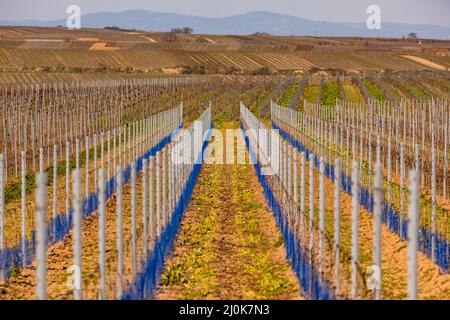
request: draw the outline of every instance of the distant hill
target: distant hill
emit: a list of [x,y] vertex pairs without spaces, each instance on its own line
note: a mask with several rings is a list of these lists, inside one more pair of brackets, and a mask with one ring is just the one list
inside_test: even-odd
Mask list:
[[[420,38],[450,39],[450,28],[432,25],[392,23],[387,22],[382,24],[382,30],[368,30],[365,23],[335,23],[315,21],[293,16],[263,11],[255,11],[244,14],[220,18],[211,18],[169,13],[162,13],[143,10],[130,10],[121,12],[104,12],[82,15],[82,26],[88,28],[102,28],[106,26],[117,26],[121,28],[160,31],[168,31],[172,28],[188,26],[193,28],[195,33],[204,34],[234,34],[238,35],[251,34],[257,32],[265,32],[275,35],[299,35],[322,36],[352,36],[363,37],[368,36],[391,37],[399,38],[411,32],[417,33]],[[44,21],[32,20],[16,21],[0,20],[0,25],[19,26],[50,26],[65,25],[65,20],[58,20]]]

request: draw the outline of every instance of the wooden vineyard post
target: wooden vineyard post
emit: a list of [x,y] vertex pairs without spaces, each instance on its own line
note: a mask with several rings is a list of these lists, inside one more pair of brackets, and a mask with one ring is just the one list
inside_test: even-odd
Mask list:
[[123,188],[123,176],[122,167],[120,164],[117,168],[116,179],[117,204],[117,245],[118,257],[117,264],[118,262],[117,271],[117,280],[118,282],[117,287],[116,298],[120,300],[123,294],[123,290],[122,286],[123,280],[123,233],[122,220],[123,196],[122,192]]
[[[279,150],[278,154],[279,160],[279,180],[280,178],[279,188],[278,193],[279,191],[279,199],[282,213],[284,210],[284,195],[283,190],[284,180],[284,164],[283,155],[284,142],[280,142],[278,146]],[[283,218],[284,220],[284,215]]]
[[[3,262],[3,251],[5,248],[5,197],[4,193],[5,175],[5,161],[4,156],[0,153],[0,257]],[[5,281],[5,274],[3,268],[4,267],[0,267],[0,282]]]
[[[128,127],[128,146],[127,151],[128,149],[127,160],[129,165],[131,165],[132,161],[134,160],[133,157],[132,149],[134,146],[132,142],[132,138],[131,133],[132,125],[130,124]],[[131,124],[135,125],[135,122],[134,122]]]
[[173,151],[172,166],[172,171],[173,175],[172,182],[172,189],[173,187],[172,194],[172,198],[173,204],[172,213],[173,215],[177,207],[178,194],[178,190],[177,187],[178,183],[177,182],[179,178],[178,173],[177,152],[177,141],[173,139],[172,153]]
[[[116,147],[117,139],[116,132],[116,128],[114,128],[113,131],[113,171],[117,168],[116,157]],[[110,177],[112,176],[108,176],[108,180]],[[120,155],[120,150],[119,153]]]
[[341,163],[341,172],[342,170],[342,165],[343,151],[343,147],[344,139],[343,141],[344,135],[344,131],[342,125],[342,119],[341,117],[340,122],[341,122],[339,126],[338,124],[339,138],[339,150],[338,154],[340,155]]
[[47,300],[47,248],[48,244],[47,235],[47,178],[44,172],[40,172],[37,176],[36,210],[36,260],[37,264],[36,269],[36,296],[38,300]]
[[369,185],[371,184],[371,180],[372,164],[372,156],[373,158],[372,151],[372,131],[371,133],[372,128],[370,128],[370,132],[367,134],[369,134],[368,141],[368,155],[369,173]]
[[380,301],[381,297],[381,271],[382,255],[381,257],[382,249],[382,214],[383,198],[382,194],[383,180],[383,169],[382,165],[379,161],[375,166],[374,193],[374,207],[373,212],[374,220],[373,227],[374,225],[373,263],[376,269],[377,270],[373,270],[374,276],[379,278],[374,279],[375,281],[375,299]]
[[26,222],[27,218],[26,201],[26,152],[22,150],[21,155],[21,243],[22,263],[22,267],[26,267],[27,263],[27,233]]
[[298,231],[298,153],[296,149],[297,148],[293,148],[293,178],[294,198],[294,206],[295,228],[296,234]]
[[377,140],[376,157],[376,163],[381,162],[381,149],[380,136],[377,136]]
[[137,181],[136,172],[136,166],[134,161],[132,161],[131,168],[131,229],[132,235],[131,233],[132,251],[132,279],[134,280],[136,276],[137,269],[136,246],[136,240],[137,236],[136,231],[136,215],[137,210],[136,206],[137,204],[136,189],[136,179]]
[[106,176],[106,180],[109,180],[110,174],[110,167],[111,149],[111,132],[109,129],[107,132],[107,167]]
[[184,150],[183,147],[182,138],[178,138],[176,142],[177,148],[177,160],[178,158],[177,165],[177,203],[181,201],[183,189],[183,167],[182,156],[180,153]]
[[432,134],[432,156],[431,154],[432,160],[432,169],[431,194],[432,207],[431,228],[431,258],[432,262],[436,262],[436,155],[435,144],[434,131],[434,127],[432,127],[431,136]]
[[352,134],[352,160],[356,162],[357,156],[356,152],[357,154],[356,147],[357,149],[356,138],[356,129],[357,128],[353,127]]
[[76,169],[78,170],[80,167],[80,160],[79,156],[80,152],[80,144],[79,139],[76,139]]
[[287,223],[289,228],[289,226],[288,211],[287,206],[288,208],[288,201],[289,197],[288,193],[287,176],[288,158],[287,145],[286,141],[283,141],[281,152],[282,158],[282,176],[283,186],[282,190],[283,198],[283,210],[284,218]]
[[420,166],[419,153],[419,145],[417,144],[415,144],[415,162],[414,166],[417,171],[419,171]]
[[[122,127],[119,127],[119,131],[118,140],[119,140],[118,147],[118,165],[121,166],[126,167],[125,162],[125,157],[124,159],[122,152],[123,154],[122,139]],[[124,129],[124,136],[126,132]]]
[[291,213],[292,215],[291,207],[292,185],[292,147],[290,144],[286,143],[286,162],[287,160],[286,167],[286,177],[287,189],[286,187],[287,193],[287,209],[286,207],[287,213],[288,225],[289,227],[292,221]]
[[450,134],[450,130],[449,126],[450,116],[446,118],[446,123],[444,131],[444,167],[443,188],[443,197],[445,201],[447,198],[447,187],[448,167],[448,146],[449,144],[448,139]]
[[142,119],[140,122],[140,135],[139,142],[140,140],[139,146],[140,144],[139,152],[139,157],[143,155],[144,154],[145,140],[145,129],[146,119]]
[[346,130],[346,149],[344,150],[348,151],[346,153],[346,176],[350,175],[349,174],[349,157],[350,159],[349,150],[349,128],[347,125]]
[[128,166],[131,166],[132,162],[134,159],[134,150],[135,146],[134,143],[134,139],[132,135],[133,133],[133,127],[135,126],[135,122],[131,122],[127,127],[127,146],[126,150],[127,154],[127,162]]
[[169,222],[173,212],[173,160],[172,162],[173,154],[173,145],[172,143],[168,145],[168,203],[169,211],[168,209],[169,217]]
[[58,164],[57,149],[57,145],[55,144],[53,148],[53,187],[52,216],[53,221],[54,225],[52,226],[53,240],[54,241],[56,241],[56,233],[55,227],[57,212],[57,193],[58,187],[57,183],[58,171]]
[[[100,136],[101,144],[100,152],[101,168],[104,169],[104,132],[102,132]],[[98,188],[98,184],[97,182],[97,186]]]
[[387,176],[388,182],[388,191],[387,189],[388,195],[388,201],[390,202],[392,198],[391,194],[392,192],[391,188],[392,172],[391,160],[392,156],[392,151],[391,132],[391,121],[389,121],[389,126],[388,145],[388,153],[387,157],[388,159],[387,164],[388,168],[387,169],[388,173],[387,171],[388,178]]
[[94,190],[96,191],[98,187],[97,184],[97,172],[98,168],[97,161],[98,163],[97,154],[97,145],[98,143],[97,138],[97,134],[94,134],[94,142],[93,140],[94,148],[94,169],[93,167],[94,173]]
[[174,173],[173,181],[173,200],[174,204],[173,213],[174,213],[176,208],[177,208],[178,203],[179,191],[179,178],[180,180],[179,171],[179,163],[180,159],[179,154],[179,147],[178,138],[176,138],[173,142],[173,175]]
[[359,165],[357,161],[353,161],[352,166],[352,225],[351,229],[352,233],[351,241],[352,245],[351,254],[351,295],[352,299],[358,299],[358,272],[359,250],[359,237],[358,233],[359,223],[359,172]]
[[394,137],[396,153],[395,151],[395,173],[398,174],[399,172],[399,160],[398,153],[397,148],[398,150],[399,136],[399,128],[400,118],[396,113],[395,118],[395,137]]
[[359,142],[359,161],[361,177],[361,182],[364,179],[362,167],[363,161],[363,130],[362,119],[361,117],[360,125]]
[[156,173],[156,238],[160,237],[161,229],[161,217],[160,196],[160,153],[159,151],[156,155],[156,169],[155,167]]
[[133,162],[134,161],[137,159],[139,147],[139,142],[137,136],[137,135],[139,128],[139,120],[138,120],[133,123],[133,128],[132,150],[132,154],[131,158]]
[[123,165],[124,169],[128,167],[129,159],[128,154],[129,146],[129,133],[128,129],[131,124],[127,125],[125,125],[123,129]]
[[168,220],[167,209],[167,203],[166,194],[167,182],[166,161],[166,157],[167,149],[163,147],[162,154],[162,206],[163,224],[163,228],[165,228],[167,224]]
[[421,168],[419,172],[421,173],[421,185],[424,186],[425,180],[425,175],[424,168],[425,160],[424,162],[425,156],[424,158],[425,148],[425,125],[426,127],[425,116],[426,118],[425,110],[423,110],[422,113],[422,125],[421,144],[421,157],[422,161],[421,164]]
[[340,222],[341,204],[340,199],[341,177],[341,160],[336,158],[335,162],[334,179],[334,237],[335,269],[334,275],[335,279],[335,293],[338,298],[340,295],[340,276],[339,272],[340,264]]
[[172,160],[171,162],[172,155],[172,144],[168,144],[167,147],[167,198],[167,211],[168,221],[170,221],[170,217],[172,216]]
[[75,276],[73,285],[74,299],[79,300],[83,299],[82,290],[81,283],[82,285],[82,219],[81,192],[81,180],[80,169],[75,169],[72,174],[73,180],[73,197],[72,201],[73,209],[73,260],[74,264],[73,267],[73,271]]
[[98,204],[99,220],[99,266],[100,270],[99,297],[100,300],[106,300],[106,198],[105,173],[104,169],[100,169],[99,172]]
[[[310,274],[311,274],[313,262],[314,252],[314,234],[315,236],[314,227],[314,156],[310,153],[309,160],[310,167],[309,178],[309,234],[309,262]],[[310,281],[310,286],[309,291],[312,292],[312,281]]]
[[409,197],[408,220],[409,218],[408,227],[408,298],[411,300],[416,300],[417,298],[418,285],[417,280],[417,272],[418,266],[417,261],[418,239],[419,204],[419,180],[417,170],[410,171],[409,182]]
[[405,145],[404,141],[402,141],[400,147],[400,227],[399,225],[400,229],[403,223],[404,207],[404,190],[405,170],[405,155],[404,157],[405,149]]
[[42,148],[40,148],[39,153],[39,172],[44,172],[44,149]]

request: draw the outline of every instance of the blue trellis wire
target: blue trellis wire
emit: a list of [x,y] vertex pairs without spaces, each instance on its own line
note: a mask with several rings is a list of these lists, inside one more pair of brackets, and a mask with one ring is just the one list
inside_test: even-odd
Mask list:
[[[419,249],[430,258],[432,255],[432,245],[431,247],[432,238],[435,237],[436,245],[435,252],[436,264],[444,270],[449,270],[449,243],[443,236],[437,233],[433,233],[429,228],[420,225],[419,230]],[[382,209],[382,220],[388,227],[392,231],[398,235],[403,240],[407,240],[407,223],[406,219],[401,219],[401,215],[388,203],[384,202]],[[279,131],[280,135],[291,144],[300,152],[304,152],[308,160],[311,153],[313,157],[315,166],[319,168],[319,157],[288,133],[283,130],[272,120],[272,127]],[[374,202],[373,196],[369,189],[361,187],[360,192],[360,203],[368,212],[373,212]],[[351,194],[351,177],[341,173],[342,188],[347,194]],[[334,181],[335,177],[334,172],[334,165],[326,164],[325,169],[325,173],[328,178]]]

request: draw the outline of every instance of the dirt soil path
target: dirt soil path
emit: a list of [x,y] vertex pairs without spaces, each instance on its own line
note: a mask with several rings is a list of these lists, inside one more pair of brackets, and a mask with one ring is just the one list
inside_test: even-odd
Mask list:
[[174,249],[173,255],[166,263],[161,285],[157,295],[157,299],[300,299],[298,282],[286,258],[284,243],[272,213],[267,206],[253,167],[249,164],[215,165],[204,165],[190,204],[186,212]]

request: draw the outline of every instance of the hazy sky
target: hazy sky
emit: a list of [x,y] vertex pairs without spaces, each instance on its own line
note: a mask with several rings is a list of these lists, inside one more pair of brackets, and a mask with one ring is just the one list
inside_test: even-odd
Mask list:
[[381,6],[382,21],[393,22],[435,24],[450,27],[450,0],[124,0],[7,0],[0,0],[0,19],[14,20],[33,19],[43,20],[64,18],[66,7],[71,4],[76,4],[80,6],[83,14],[101,11],[121,11],[129,9],[144,9],[162,12],[170,12],[212,17],[219,17],[243,13],[256,10],[264,10],[288,14],[310,19],[322,21],[345,22],[361,22],[366,20],[366,9],[368,5],[375,4]]

